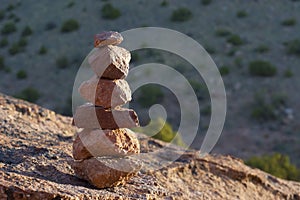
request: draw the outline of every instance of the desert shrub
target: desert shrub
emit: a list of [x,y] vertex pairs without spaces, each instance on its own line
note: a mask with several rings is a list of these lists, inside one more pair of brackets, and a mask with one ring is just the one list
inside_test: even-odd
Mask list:
[[296,166],[291,163],[289,158],[288,156],[277,153],[276,153],[272,155],[264,155],[259,157],[257,156],[252,157],[246,161],[244,162],[248,165],[252,167],[258,168],[271,174],[280,178],[297,181],[300,181],[300,171]]
[[33,33],[32,29],[28,26],[24,27],[24,28],[21,34],[23,37],[31,35]]
[[211,105],[208,105],[204,106],[201,110],[201,114],[205,116],[209,116],[211,113]]
[[53,22],[48,22],[47,24],[46,22],[45,29],[45,30],[49,31],[47,30],[52,30],[56,28],[58,26]]
[[[143,133],[156,139],[158,139],[167,142],[171,142],[173,139],[173,142],[171,143],[181,146],[186,146],[180,135],[181,134],[179,134],[173,130],[172,126],[167,122],[165,122],[162,118],[158,118],[153,120],[152,120],[146,128],[134,128],[134,131]],[[159,129],[160,127],[161,129],[161,130]]]
[[19,39],[18,44],[20,48],[23,47],[27,46],[27,42],[28,43],[26,39],[26,38],[23,37]]
[[163,0],[160,5],[160,6],[165,7],[169,5],[169,2],[167,0]]
[[223,66],[219,68],[220,74],[223,76],[228,75],[230,72],[230,70],[228,66]]
[[284,45],[286,46],[286,50],[288,54],[292,54],[295,55],[300,56],[300,40],[296,39],[294,40],[292,40],[288,42],[285,42]]
[[269,51],[270,50],[268,46],[264,45],[260,45],[253,50],[256,52],[261,53],[265,53]]
[[215,36],[224,37],[231,35],[231,31],[227,29],[219,28],[221,29],[217,29],[215,33],[217,35]]
[[0,41],[0,48],[5,47],[10,43],[8,41],[7,38],[2,38]]
[[189,82],[194,91],[196,95],[198,100],[201,100],[205,98],[207,94],[207,87],[199,82],[200,81],[190,80],[189,81]]
[[75,4],[75,2],[74,1],[70,1],[67,5],[66,8],[70,8],[74,6]]
[[284,72],[284,77],[289,78],[293,76],[294,75],[292,71],[290,69],[286,69]]
[[283,20],[281,23],[281,25],[286,26],[292,26],[296,25],[297,22],[295,18],[288,18],[290,19]]
[[79,22],[78,24],[77,20],[73,19],[68,19],[70,20],[65,21],[62,26],[61,28],[61,32],[65,33],[67,32],[71,32],[79,29]]
[[14,23],[10,22],[7,23],[3,25],[5,26],[2,27],[1,32],[3,35],[7,35],[16,31],[17,31],[17,29]]
[[287,104],[288,96],[286,94],[282,93],[276,93],[272,95],[271,96],[271,103],[273,107],[277,108],[281,106],[285,106]]
[[34,88],[30,87],[28,87],[24,89],[19,93],[14,96],[17,98],[18,98],[31,102],[35,102],[39,99],[41,95],[39,91]]
[[244,67],[243,66],[243,61],[242,57],[238,57],[234,59],[234,62],[235,66],[239,67],[240,68]]
[[0,55],[0,70],[6,69],[5,68],[5,61],[4,57]]
[[103,5],[101,11],[102,14],[102,18],[107,19],[113,20],[119,18],[121,15],[121,13],[119,9],[115,8],[112,4],[108,3],[107,3]]
[[43,55],[47,53],[47,48],[46,47],[42,45],[39,50],[38,53],[38,54]]
[[248,68],[251,75],[256,76],[269,77],[274,76],[277,72],[277,68],[269,62],[268,61],[260,60],[256,60],[249,63],[249,68]]
[[140,57],[138,53],[136,52],[132,52],[131,55],[131,62],[135,62],[139,61]]
[[154,104],[163,99],[164,95],[164,94],[159,86],[155,85],[153,85],[149,84],[149,85],[142,86],[140,89],[140,94],[137,100],[139,104],[143,107],[148,107]]
[[24,70],[19,70],[16,75],[17,78],[19,79],[23,79],[27,78],[27,72]]
[[202,5],[207,5],[211,4],[212,0],[201,0]]
[[190,20],[193,16],[192,12],[187,8],[181,7],[183,8],[179,8],[175,10],[174,10],[171,16],[171,21],[178,22],[182,22]]
[[13,43],[11,47],[9,49],[9,53],[12,55],[18,54],[18,53],[22,52],[22,48],[20,47],[18,43]]
[[68,58],[65,56],[61,56],[56,59],[56,63],[57,67],[63,69],[68,67],[69,63]]
[[248,14],[245,10],[241,10],[237,12],[236,16],[239,18],[244,18],[248,16]]
[[7,11],[11,11],[15,9],[15,5],[11,4],[9,4],[6,8]]
[[238,46],[244,44],[244,42],[242,38],[238,35],[234,34],[232,34],[228,37],[227,42],[233,45]]
[[271,103],[266,101],[268,100],[261,94],[263,93],[256,93],[254,97],[254,101],[252,110],[251,115],[252,118],[259,121],[267,121],[276,120],[277,118],[276,110],[274,105]]
[[207,44],[205,46],[204,44],[204,49],[210,54],[215,54],[216,53],[216,49],[212,46]]
[[2,10],[0,10],[0,21],[4,19],[5,15],[5,12]]

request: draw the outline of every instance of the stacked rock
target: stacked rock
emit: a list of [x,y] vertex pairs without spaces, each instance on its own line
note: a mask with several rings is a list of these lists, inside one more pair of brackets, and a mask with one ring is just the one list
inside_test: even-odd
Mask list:
[[78,107],[74,115],[74,124],[78,127],[83,129],[77,136],[73,144],[73,156],[75,160],[73,168],[77,175],[99,188],[113,187],[124,183],[131,177],[137,173],[140,167],[138,163],[128,156],[140,153],[140,148],[138,140],[135,135],[129,128],[135,127],[139,125],[138,118],[134,110],[123,108],[120,107],[131,100],[131,91],[128,84],[124,79],[127,75],[129,70],[129,62],[131,58],[130,52],[123,48],[116,46],[122,42],[123,38],[119,33],[110,31],[102,33],[95,36],[94,46],[96,47],[88,58],[89,64],[96,75],[89,80],[83,82],[79,88],[79,93],[88,103]]

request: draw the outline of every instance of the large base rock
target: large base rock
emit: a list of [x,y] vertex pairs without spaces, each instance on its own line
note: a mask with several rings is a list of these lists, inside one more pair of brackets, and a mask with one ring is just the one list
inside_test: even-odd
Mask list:
[[135,133],[128,129],[106,130],[95,129],[95,130],[88,129],[84,129],[83,131],[78,134],[73,144],[73,155],[74,159],[79,160],[86,159],[91,157],[110,156],[123,156],[140,153],[140,147],[139,142],[135,135]]
[[97,106],[101,106],[105,108],[115,108],[115,107],[123,105],[131,100],[131,91],[129,86],[127,82],[123,79],[115,80],[100,79],[96,76],[93,76],[90,80],[86,81],[83,82],[79,88],[79,92],[82,97],[86,100],[92,103]]
[[98,188],[105,188],[112,187],[125,184],[128,179],[135,175],[140,170],[141,166],[138,162],[130,158],[92,158],[87,160],[79,161],[75,161],[72,166],[77,176],[86,180]]
[[130,109],[119,108],[117,109],[105,109],[102,107],[96,107],[90,104],[87,104],[80,106],[77,108],[75,113],[73,117],[74,119],[74,123],[77,127],[82,128],[89,128],[112,129],[110,130],[121,128],[127,128],[138,127],[139,123],[137,115],[134,110]]

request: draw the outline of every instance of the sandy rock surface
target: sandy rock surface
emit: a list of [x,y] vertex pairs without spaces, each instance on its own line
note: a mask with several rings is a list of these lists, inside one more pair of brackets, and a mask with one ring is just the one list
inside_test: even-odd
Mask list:
[[[300,199],[300,183],[280,179],[256,169],[252,169],[244,164],[241,160],[229,156],[213,155],[200,159],[195,151],[183,152],[179,147],[168,147],[173,152],[182,155],[170,165],[156,171],[147,171],[142,168],[139,173],[131,178],[127,184],[109,189],[97,189],[81,179],[76,177],[71,167],[73,162],[72,153],[72,143],[76,130],[71,124],[71,118],[60,116],[53,112],[32,104],[0,94],[0,199],[102,199],[197,199],[246,199],[260,200],[265,199],[284,199],[295,200]],[[141,153],[151,152],[166,146],[165,143],[139,135],[141,149]],[[156,164],[155,157],[148,161]]]

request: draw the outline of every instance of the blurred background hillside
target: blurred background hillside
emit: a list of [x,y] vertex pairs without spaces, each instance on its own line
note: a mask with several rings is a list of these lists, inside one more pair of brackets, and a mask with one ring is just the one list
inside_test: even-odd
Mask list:
[[[66,115],[72,115],[71,106],[71,97],[73,84],[76,73],[85,57],[93,47],[93,34],[106,30],[124,31],[136,27],[156,26],[173,29],[186,34],[202,44],[216,63],[224,80],[228,101],[227,121],[220,139],[213,152],[233,155],[246,159],[256,155],[271,154],[277,152],[288,155],[293,163],[300,167],[300,124],[299,120],[300,98],[300,0],[253,0],[249,1],[227,0],[194,0],[188,1],[172,0],[139,0],[123,1],[117,0],[55,1],[45,0],[41,1],[29,0],[23,1],[1,0],[0,8],[0,92],[28,100]],[[150,62],[163,63],[175,68],[187,78],[196,92],[200,106],[202,118],[199,131],[199,137],[195,139],[193,147],[199,147],[208,125],[210,117],[210,100],[207,89],[200,76],[196,76],[192,67],[184,60],[167,52],[149,49],[132,52],[131,67]],[[139,89],[133,96],[133,102],[129,105],[137,110],[143,125],[148,123],[148,108],[156,102],[165,106],[168,112],[168,121],[176,132],[180,117],[180,109],[175,97],[171,92],[156,85],[148,85]]]

